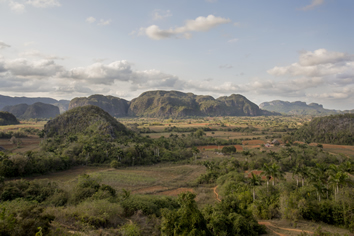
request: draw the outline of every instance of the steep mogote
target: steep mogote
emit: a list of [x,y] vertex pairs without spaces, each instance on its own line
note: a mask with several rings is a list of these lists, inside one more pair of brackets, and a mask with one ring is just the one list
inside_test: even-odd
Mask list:
[[72,108],[88,105],[93,105],[97,106],[101,108],[110,114],[111,116],[116,117],[123,117],[127,116],[128,106],[129,108],[129,102],[123,99],[117,97],[100,95],[93,95],[89,97],[83,97],[75,98],[71,101],[69,105],[69,109],[74,109]]
[[92,134],[98,134],[109,135],[114,138],[121,134],[126,132],[126,127],[115,119],[102,109],[96,106],[90,105],[86,105],[88,106],[77,107],[70,110],[64,113],[52,120],[48,121],[44,128],[44,131],[48,138],[57,135],[83,134],[87,135]]
[[0,111],[0,126],[2,125],[6,125],[19,124],[19,122],[14,115],[8,112]]
[[204,116],[256,116],[268,114],[260,109],[257,105],[253,103],[243,96],[234,94],[216,99],[210,96],[196,95],[192,93],[184,93],[176,91],[149,91],[142,94],[137,98],[133,99],[130,104],[128,112],[128,116],[162,117]]
[[307,105],[305,102],[298,101],[292,102],[277,100],[273,100],[275,101],[261,103],[259,107],[262,109],[270,111],[277,112],[290,115],[308,115],[323,116],[335,114],[345,113],[345,111],[343,112],[336,110],[331,110],[323,108],[323,106],[319,104],[315,103],[311,103]]

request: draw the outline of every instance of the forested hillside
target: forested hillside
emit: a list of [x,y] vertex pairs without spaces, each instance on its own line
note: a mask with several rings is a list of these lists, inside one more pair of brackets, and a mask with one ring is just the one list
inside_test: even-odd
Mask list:
[[0,111],[0,125],[6,125],[19,124],[19,122],[14,115],[8,112],[6,112]]
[[295,134],[295,139],[308,142],[326,143],[337,144],[350,145],[354,145],[354,114],[342,114],[338,115],[334,115],[323,117],[315,118],[310,122],[299,129]]

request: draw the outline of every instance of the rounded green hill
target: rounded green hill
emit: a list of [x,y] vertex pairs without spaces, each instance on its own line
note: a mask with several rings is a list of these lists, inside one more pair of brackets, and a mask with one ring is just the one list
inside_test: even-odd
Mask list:
[[113,138],[115,138],[119,135],[127,132],[126,127],[115,119],[102,109],[96,106],[90,105],[86,105],[88,106],[77,107],[70,110],[52,120],[48,121],[44,128],[44,131],[48,138],[57,135],[82,134],[98,134],[109,135]]
[[16,117],[12,114],[8,112],[6,112],[0,111],[0,125],[8,125],[19,124],[19,122]]

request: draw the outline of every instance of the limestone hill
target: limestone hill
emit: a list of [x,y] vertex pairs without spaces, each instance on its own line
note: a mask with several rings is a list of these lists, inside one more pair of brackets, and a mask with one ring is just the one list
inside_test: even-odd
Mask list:
[[129,108],[129,102],[123,99],[117,97],[109,96],[97,95],[93,95],[89,97],[83,97],[75,98],[70,102],[69,106],[69,110],[74,108],[77,107],[88,105],[93,105],[97,106],[101,108],[107,112],[112,116],[117,117],[122,117],[127,116],[128,106]]
[[14,115],[8,112],[0,111],[0,126],[3,125],[8,125],[19,124],[19,122]]
[[138,97],[129,102],[123,99],[111,96],[93,95],[87,98],[75,98],[70,103],[69,109],[90,104],[98,106],[113,116],[118,117],[130,116],[133,117],[139,116],[150,117],[174,117],[197,116],[248,116],[271,115],[279,115],[277,114],[259,109],[257,105],[253,103],[243,96],[234,94],[230,96],[221,97],[216,99],[210,96],[197,95],[190,93],[186,93],[175,91],[149,91],[142,94]]
[[127,132],[126,127],[115,119],[102,109],[96,106],[90,105],[86,105],[88,106],[77,107],[70,110],[64,113],[52,120],[48,121],[44,128],[44,131],[48,138],[57,135],[83,134],[87,135],[96,134],[110,135],[112,138],[116,138],[121,134]]
[[343,113],[341,112],[342,111],[325,109],[322,105],[315,103],[311,103],[307,105],[305,102],[298,101],[294,102],[283,101],[279,100],[273,100],[275,101],[261,103],[259,107],[266,110],[291,115],[305,115],[322,116],[338,114]]
[[131,101],[128,113],[130,116],[165,117],[203,116],[253,116],[268,115],[272,113],[263,111],[255,104],[250,101],[242,95],[234,94],[216,99],[210,96],[196,95],[192,93],[184,93],[176,91],[147,91]]
[[26,104],[31,105],[38,102],[54,105],[59,107],[61,112],[65,112],[68,108],[69,102],[68,100],[58,100],[50,98],[42,97],[31,98],[27,97],[12,97],[8,96],[0,95],[0,109],[2,109],[6,106],[12,106],[20,104]]
[[9,112],[13,114],[18,118],[22,119],[41,118],[46,118],[44,119],[53,118],[60,114],[60,111],[58,107],[50,104],[40,103],[42,102],[38,102],[31,105],[25,104],[20,104],[12,106],[7,106],[3,108],[3,111],[5,111]]

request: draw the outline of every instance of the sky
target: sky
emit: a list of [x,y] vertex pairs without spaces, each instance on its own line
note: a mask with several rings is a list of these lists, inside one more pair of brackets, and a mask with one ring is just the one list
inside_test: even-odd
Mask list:
[[112,95],[129,100],[148,90],[175,90],[203,95],[210,95],[216,98],[233,94],[242,94],[256,104],[274,100],[316,102],[330,109],[354,109],[354,0],[177,0],[0,0],[0,94],[10,96],[45,97],[70,100],[75,97],[84,97],[94,94]]

